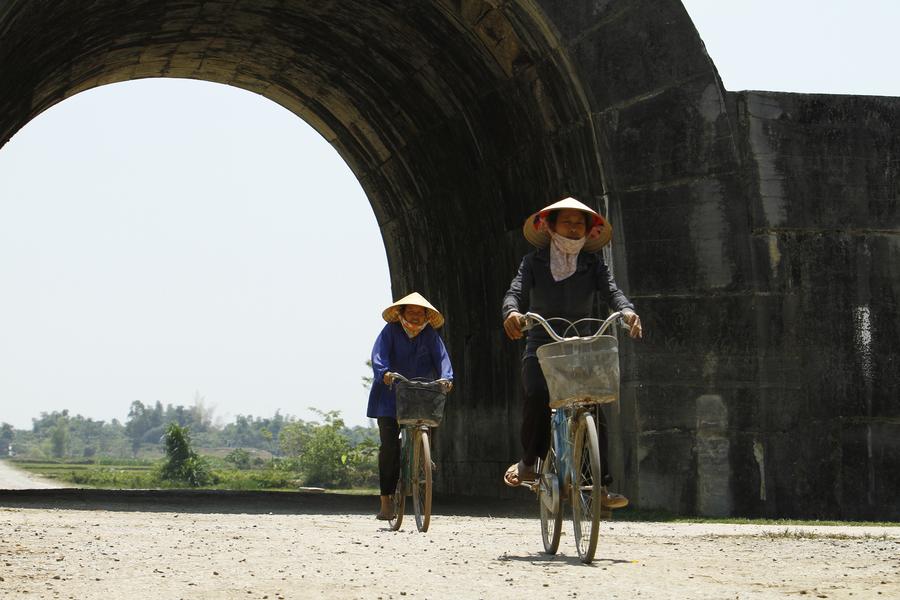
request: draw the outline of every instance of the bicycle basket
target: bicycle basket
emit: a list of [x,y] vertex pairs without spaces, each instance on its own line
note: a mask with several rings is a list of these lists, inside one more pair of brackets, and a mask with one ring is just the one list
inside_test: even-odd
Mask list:
[[424,424],[430,427],[438,427],[442,421],[446,396],[441,385],[434,382],[411,381],[405,382],[398,381],[395,385],[396,393],[396,399],[397,419],[399,424]]
[[603,404],[617,401],[619,394],[619,367],[617,338],[610,336],[601,336],[591,340],[575,340],[551,343],[537,348],[537,356],[548,385],[551,409],[583,404]]

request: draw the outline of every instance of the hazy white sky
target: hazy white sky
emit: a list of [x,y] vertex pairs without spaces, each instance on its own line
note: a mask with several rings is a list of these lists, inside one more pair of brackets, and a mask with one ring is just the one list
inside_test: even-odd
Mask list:
[[[353,175],[334,150],[301,120],[270,101],[239,89],[188,80],[143,80],[98,88],[75,96],[33,119],[0,152],[0,420],[26,429],[37,414],[65,408],[93,419],[124,419],[132,400],[190,405],[199,393],[224,421],[238,414],[271,415],[277,410],[307,419],[307,406],[340,410],[349,424],[365,424],[366,391],[359,384],[372,343],[382,325],[379,312],[392,300],[384,251],[371,208]],[[900,16],[900,3],[886,0],[753,0],[687,0],[686,5],[727,88],[900,96],[900,81],[890,67],[897,53],[894,28]]]

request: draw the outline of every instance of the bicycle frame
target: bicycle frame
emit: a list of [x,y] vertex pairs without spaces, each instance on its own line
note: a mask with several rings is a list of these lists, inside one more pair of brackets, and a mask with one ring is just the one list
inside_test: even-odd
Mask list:
[[560,490],[566,489],[567,481],[571,481],[571,477],[573,469],[572,460],[571,415],[566,413],[574,412],[573,411],[562,409],[553,410],[551,425],[553,436],[552,442],[556,449],[556,454],[558,466],[557,476]]

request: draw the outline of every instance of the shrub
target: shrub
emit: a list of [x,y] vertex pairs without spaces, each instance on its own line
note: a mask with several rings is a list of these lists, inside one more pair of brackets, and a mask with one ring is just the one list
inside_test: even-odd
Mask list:
[[208,463],[192,449],[188,427],[182,427],[173,421],[166,429],[164,437],[165,451],[166,458],[160,469],[160,478],[167,482],[187,484],[193,487],[200,487],[215,483],[217,479],[210,469]]
[[238,448],[230,452],[224,459],[228,463],[230,463],[239,469],[249,469],[251,464],[251,457],[250,453],[242,448]]

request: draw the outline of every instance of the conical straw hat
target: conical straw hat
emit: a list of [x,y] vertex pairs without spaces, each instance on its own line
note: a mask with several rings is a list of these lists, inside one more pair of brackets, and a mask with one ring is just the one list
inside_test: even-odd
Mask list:
[[582,211],[588,214],[588,237],[584,246],[584,252],[597,252],[612,240],[612,227],[606,219],[594,210],[572,197],[567,197],[536,212],[527,218],[523,226],[523,234],[527,241],[538,248],[543,248],[548,246],[550,242],[547,217],[550,212],[563,209],[574,209]]
[[434,329],[440,328],[444,323],[444,318],[438,310],[425,299],[422,295],[417,292],[413,292],[390,305],[382,313],[383,319],[387,322],[395,322],[399,321],[400,311],[400,307],[406,305],[415,305],[425,308],[427,312],[427,319]]

